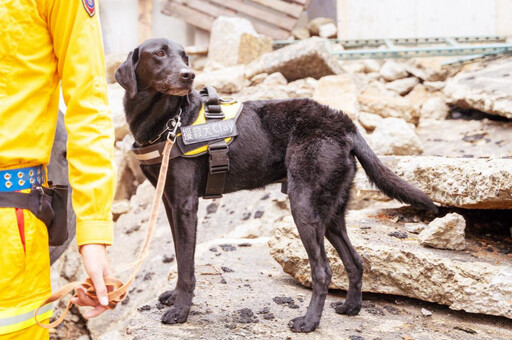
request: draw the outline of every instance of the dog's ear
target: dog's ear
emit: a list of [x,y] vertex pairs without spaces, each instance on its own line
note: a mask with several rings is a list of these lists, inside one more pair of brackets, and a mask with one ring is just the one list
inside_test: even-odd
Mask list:
[[115,73],[115,78],[118,83],[127,91],[132,100],[137,92],[137,82],[135,70],[139,61],[139,48],[136,48],[134,51],[130,52],[128,56],[126,61],[121,64],[118,68]]

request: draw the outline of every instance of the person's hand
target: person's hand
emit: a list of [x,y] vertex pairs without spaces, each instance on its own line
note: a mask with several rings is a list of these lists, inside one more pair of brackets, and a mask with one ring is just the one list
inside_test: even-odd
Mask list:
[[72,302],[80,306],[90,306],[95,308],[88,311],[83,315],[85,319],[96,317],[105,311],[108,304],[107,289],[103,278],[111,276],[111,272],[106,252],[106,247],[102,244],[88,244],[81,246],[80,251],[85,269],[93,283],[98,299],[99,303],[87,296],[82,288],[77,288],[78,297],[72,298]]

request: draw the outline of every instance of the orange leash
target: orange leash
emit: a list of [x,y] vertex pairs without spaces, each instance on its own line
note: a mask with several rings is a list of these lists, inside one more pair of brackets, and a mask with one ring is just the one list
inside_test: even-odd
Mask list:
[[[113,310],[118,303],[122,301],[126,298],[128,288],[135,278],[141,266],[144,259],[149,254],[149,247],[156,224],[160,202],[163,194],[169,164],[170,152],[174,143],[168,136],[163,152],[163,157],[160,169],[155,195],[153,199],[151,213],[144,242],[136,262],[132,275],[126,283],[114,278],[104,278],[108,290],[113,290],[108,293],[109,304],[106,308]],[[50,324],[44,324],[40,323],[37,317],[40,308],[47,304],[58,300],[73,291],[75,292],[73,297],[77,297],[76,288],[81,287],[85,290],[86,295],[95,301],[98,301],[92,281],[88,277],[85,282],[72,282],[65,285],[59,289],[43,302],[34,312],[34,319],[39,326],[47,329],[57,327],[64,319],[73,303],[69,301],[65,310],[59,318]],[[175,127],[174,134],[177,128]]]

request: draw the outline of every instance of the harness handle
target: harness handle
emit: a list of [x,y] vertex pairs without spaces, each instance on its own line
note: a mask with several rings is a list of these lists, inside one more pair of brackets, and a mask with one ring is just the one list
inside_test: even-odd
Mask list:
[[[134,280],[145,258],[149,252],[149,247],[154,231],[158,214],[160,202],[162,197],[169,165],[170,153],[176,137],[172,136],[170,132],[166,139],[155,195],[153,198],[152,207],[145,238],[133,270],[132,274],[126,283],[114,278],[104,278],[106,286],[114,290],[107,294],[109,300],[109,304],[106,308],[111,310],[115,308],[117,304],[126,298],[128,289],[130,285]],[[84,283],[76,281],[67,284],[60,288],[43,302],[34,312],[34,318],[36,322],[40,327],[48,329],[57,327],[64,319],[73,303],[69,300],[66,309],[58,319],[49,324],[41,324],[37,317],[40,308],[49,303],[59,300],[69,293],[75,291],[73,297],[77,297],[76,289],[81,286],[85,291],[86,295],[95,301],[99,301],[98,300],[94,286],[90,278],[87,278]]]

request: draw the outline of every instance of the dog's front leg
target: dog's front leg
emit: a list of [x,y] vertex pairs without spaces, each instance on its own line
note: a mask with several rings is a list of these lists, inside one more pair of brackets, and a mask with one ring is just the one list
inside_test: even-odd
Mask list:
[[[172,197],[164,197],[164,201],[167,213],[171,226],[177,262],[178,277],[176,286],[174,290],[163,293],[158,299],[164,304],[171,305],[171,308],[165,311],[161,319],[163,323],[168,324],[184,323],[188,317],[195,287],[194,258],[196,238],[198,199],[197,195],[184,195],[178,198],[176,195]],[[180,190],[174,189],[173,193]]]

